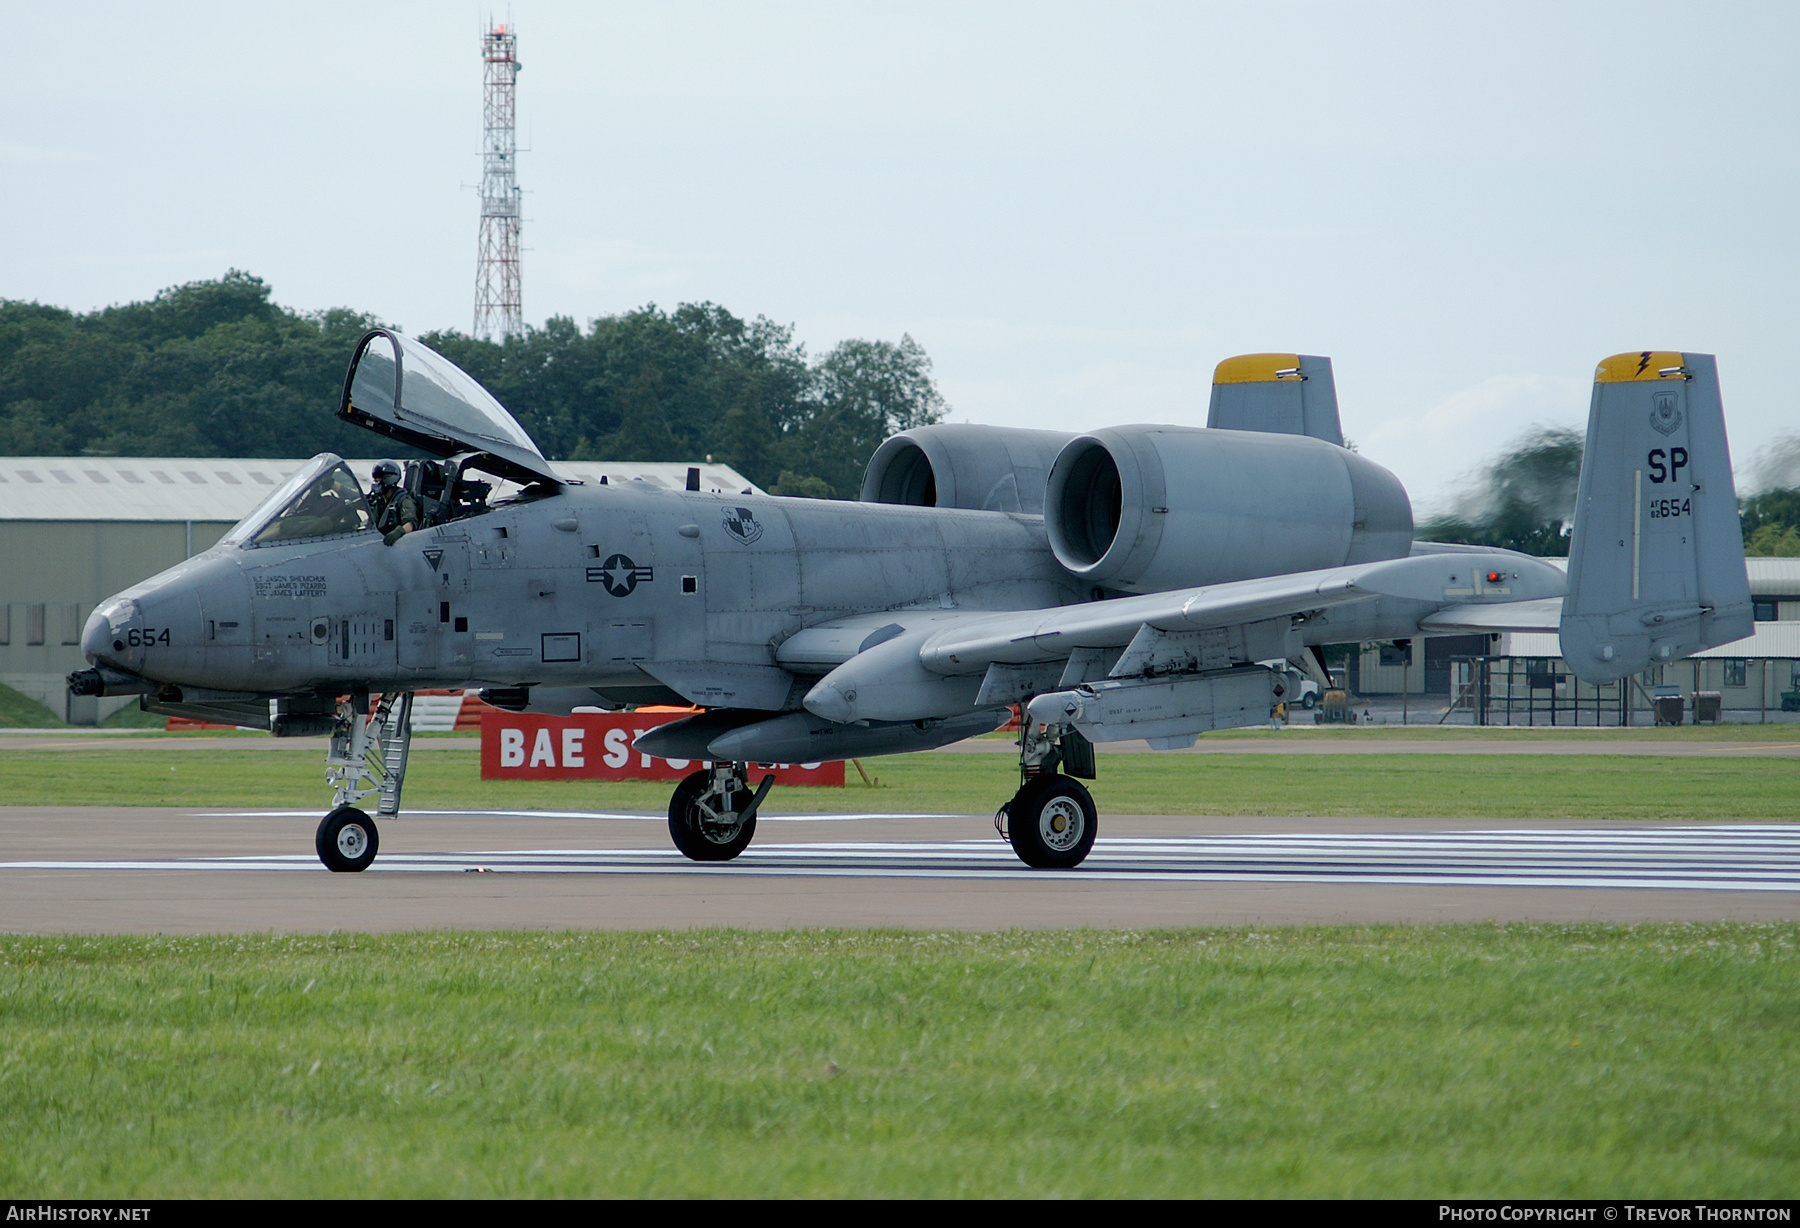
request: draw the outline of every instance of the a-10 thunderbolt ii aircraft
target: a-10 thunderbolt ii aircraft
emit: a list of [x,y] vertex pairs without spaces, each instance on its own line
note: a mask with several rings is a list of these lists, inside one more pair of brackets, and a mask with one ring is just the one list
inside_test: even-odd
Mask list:
[[[1082,434],[945,424],[902,432],[876,450],[858,503],[711,492],[572,482],[559,477],[515,419],[466,373],[414,340],[380,329],[358,343],[338,416],[442,458],[407,463],[405,482],[424,510],[425,525],[387,546],[354,476],[335,454],[315,457],[211,549],[99,605],[83,632],[90,668],[70,676],[77,694],[141,694],[144,708],[269,728],[278,736],[330,734],[327,775],[337,795],[316,836],[318,855],[334,871],[361,871],[377,856],[376,813],[398,814],[414,690],[475,687],[501,708],[567,714],[574,706],[680,702],[701,711],[638,738],[641,751],[705,763],[675,789],[668,820],[676,847],[699,862],[733,859],[749,844],[770,780],[755,765],[925,750],[997,728],[1021,704],[1020,783],[999,816],[1019,858],[1034,868],[1075,867],[1096,839],[1093,743],[1141,737],[1159,749],[1189,745],[1201,731],[1263,722],[1304,673],[1321,680],[1319,645],[1477,631],[1560,629],[1562,652],[1579,679],[1604,683],[1751,633],[1752,615],[1714,359],[1697,353],[1641,352],[1606,358],[1596,372],[1568,573],[1522,553],[1414,541],[1410,501],[1394,475],[1343,446],[1329,360],[1291,354],[1242,356],[1218,364],[1207,426],[1120,426]],[[521,484],[504,499],[478,473]]]

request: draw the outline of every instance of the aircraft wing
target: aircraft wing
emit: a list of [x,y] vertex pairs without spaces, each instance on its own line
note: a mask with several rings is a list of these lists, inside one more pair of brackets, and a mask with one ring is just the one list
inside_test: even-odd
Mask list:
[[931,634],[920,646],[920,661],[928,670],[946,674],[971,672],[993,664],[1022,664],[1064,659],[1076,648],[1109,648],[1127,645],[1146,627],[1165,632],[1198,631],[1255,623],[1383,597],[1439,603],[1474,593],[1470,559],[1453,555],[1437,555],[1392,560],[1023,613],[971,615]]
[[900,636],[929,637],[920,660],[939,673],[970,673],[994,662],[1025,663],[1066,658],[1073,649],[1117,647],[1126,643],[1146,624],[1169,630],[1186,630],[1251,621],[1368,599],[1376,594],[1358,589],[1347,568],[1128,597],[1082,605],[1004,612],[945,611],[939,608],[901,609],[832,620],[800,631],[781,644],[776,658],[784,667],[817,673],[843,665],[859,654]]
[[1462,554],[1432,554],[1052,608],[1018,611],[899,610],[835,621],[799,632],[778,648],[777,661],[798,672],[826,674],[805,697],[808,710],[831,721],[922,719],[979,705],[1015,703],[1024,697],[1090,681],[1226,668],[1237,663],[1289,658],[1299,647],[1292,633],[1294,617],[1378,599],[1416,605],[1420,614],[1451,603],[1479,605],[1482,597],[1510,603],[1523,591],[1539,596],[1564,584],[1560,571],[1521,568],[1517,555],[1491,561]]
[[939,674],[973,673],[993,663],[1028,663],[1065,659],[1074,649],[1124,646],[1146,624],[1169,630],[1187,630],[1259,620],[1366,599],[1374,595],[1356,589],[1344,576],[1328,573],[1305,573],[1070,606],[1007,612],[944,611],[940,609],[898,610],[835,620],[800,631],[781,645],[776,658],[783,666],[816,672],[841,666],[858,655],[903,635],[911,638],[923,664]]
[[1072,606],[1001,614],[970,615],[933,632],[920,646],[919,657],[924,667],[940,674],[970,673],[994,664],[1026,664],[1064,659],[1079,648],[1122,648],[1146,625],[1164,631],[1190,631],[1257,621],[1366,600],[1375,595],[1360,590],[1348,576],[1302,573],[1293,576],[1238,582]]

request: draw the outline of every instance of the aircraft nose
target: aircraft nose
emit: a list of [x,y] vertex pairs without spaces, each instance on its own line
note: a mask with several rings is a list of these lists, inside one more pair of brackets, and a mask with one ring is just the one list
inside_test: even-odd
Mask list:
[[123,665],[130,631],[139,618],[136,603],[127,599],[114,598],[96,607],[85,624],[80,645],[90,663],[108,662]]

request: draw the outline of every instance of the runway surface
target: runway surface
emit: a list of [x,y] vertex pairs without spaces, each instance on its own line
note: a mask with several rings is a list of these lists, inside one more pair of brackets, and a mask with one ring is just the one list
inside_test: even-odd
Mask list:
[[[1391,736],[1400,732],[1389,728],[1359,734],[1302,727],[1266,735],[1201,737],[1192,748],[1153,752],[1162,755],[1503,755],[1800,758],[1800,735],[1777,740],[1714,738],[1679,740],[1654,736],[1649,730],[1617,736],[1619,731],[1569,728],[1532,730],[1518,727],[1464,733],[1456,727],[1441,731],[1425,728],[1416,736]],[[210,737],[191,734],[103,736],[112,731],[54,732],[0,729],[0,751],[207,751],[224,749],[259,752],[323,754],[324,740],[316,738]],[[977,738],[939,748],[938,753],[1017,755],[1016,745],[1008,738]],[[415,740],[414,753],[472,750],[479,742],[472,738]],[[1146,742],[1138,740],[1099,744],[1101,753],[1153,753]]]
[[1342,921],[1800,919],[1800,824],[1598,825],[1550,821],[1494,826],[1437,820],[1107,816],[1093,855],[1074,872],[1025,869],[982,817],[892,814],[767,817],[747,854],[722,866],[691,863],[671,849],[661,816],[537,811],[417,812],[381,825],[382,854],[362,875],[330,875],[310,851],[314,813],[17,807],[0,812],[0,928],[18,931],[104,930],[186,932],[346,929],[885,925],[977,929],[1086,925],[1123,927]]
[[[1723,825],[1625,832],[1590,829],[1562,831],[1499,830],[1400,835],[1370,833],[1109,839],[1069,876],[1082,880],[1113,881],[1427,884],[1431,885],[1648,888],[1800,892],[1800,826]],[[444,851],[389,854],[367,872],[682,875],[698,878],[791,877],[925,878],[1007,880],[1033,876],[1001,841],[990,839],[947,842],[829,842],[755,845],[735,862],[700,866],[670,849],[540,849]],[[314,854],[272,856],[183,857],[155,860],[50,860],[0,863],[0,870],[325,872]],[[912,816],[836,816],[840,823]]]

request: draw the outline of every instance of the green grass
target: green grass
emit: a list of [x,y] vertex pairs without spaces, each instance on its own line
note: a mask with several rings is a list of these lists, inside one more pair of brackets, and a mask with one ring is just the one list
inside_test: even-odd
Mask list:
[[66,724],[45,706],[10,687],[0,683],[0,728],[67,728]]
[[[1800,764],[1780,758],[1485,755],[1161,755],[1103,754],[1094,791],[1101,813],[1412,817],[1494,820],[1537,818],[1800,821]],[[0,750],[6,804],[304,808],[325,806],[322,754],[257,746],[190,750],[119,740],[103,748],[48,751]],[[853,812],[992,813],[1017,785],[1010,756],[943,752],[866,761],[877,787],[864,786],[852,768],[847,788],[785,788],[771,795],[770,812]],[[404,805],[419,809],[545,809],[658,811],[666,808],[671,785],[664,782],[482,781],[473,738],[415,741]]]
[[1172,932],[525,934],[184,938],[0,937],[0,1197],[247,1196],[1131,1196],[1792,1198],[1800,1194],[1800,925],[1374,927]]

